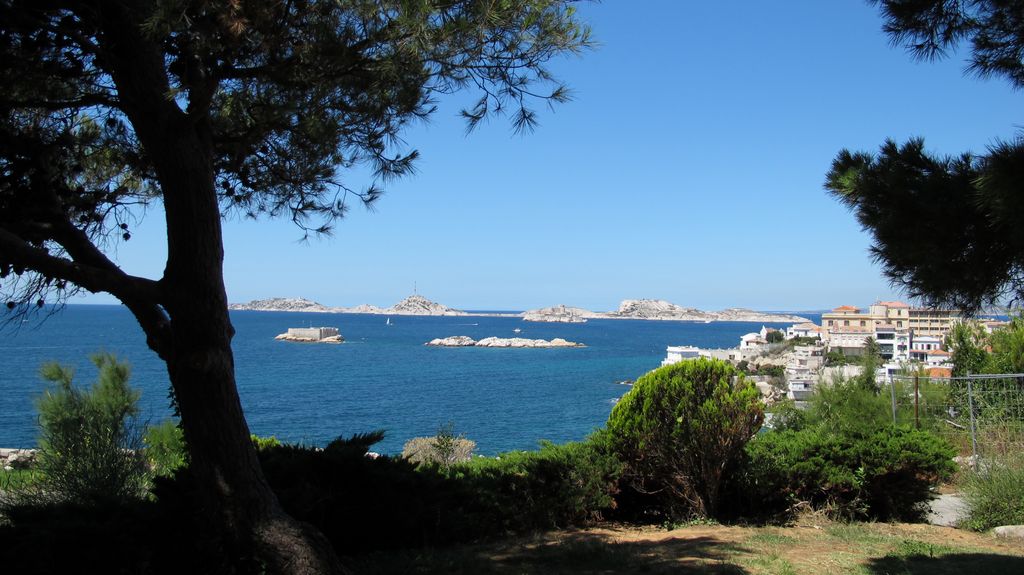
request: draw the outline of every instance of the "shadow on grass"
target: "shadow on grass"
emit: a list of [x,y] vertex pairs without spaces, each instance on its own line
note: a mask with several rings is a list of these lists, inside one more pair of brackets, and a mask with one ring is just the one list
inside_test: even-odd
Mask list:
[[983,553],[949,553],[936,556],[920,555],[899,556],[895,555],[869,559],[865,566],[867,572],[880,575],[950,575],[966,573],[973,573],[981,575],[1018,575],[1024,573],[1024,557]]
[[366,575],[411,574],[423,575],[436,574],[560,574],[564,573],[583,574],[639,573],[663,574],[674,573],[699,573],[741,575],[749,572],[732,561],[738,555],[752,552],[734,543],[710,537],[673,538],[656,541],[613,541],[609,536],[591,533],[568,533],[555,539],[523,538],[511,543],[432,550],[420,550],[388,555],[379,554],[361,558],[351,566],[355,572]]

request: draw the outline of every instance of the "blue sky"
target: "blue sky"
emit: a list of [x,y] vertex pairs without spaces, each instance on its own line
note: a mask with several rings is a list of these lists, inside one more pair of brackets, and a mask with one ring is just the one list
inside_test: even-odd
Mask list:
[[[847,210],[822,190],[823,177],[840,148],[874,151],[887,138],[923,137],[935,153],[981,152],[996,140],[1015,137],[1019,97],[1005,81],[964,77],[961,56],[938,62],[915,62],[883,34],[877,10],[862,1],[706,2],[608,0],[579,7],[600,46],[551,66],[574,91],[575,100],[551,111],[541,104],[539,130],[524,136],[513,134],[507,120],[495,117],[468,137],[456,111],[466,99],[446,99],[428,124],[408,130],[404,140],[423,154],[416,175],[390,184],[374,213],[356,207],[329,238],[299,244],[300,231],[286,221],[227,221],[225,276],[231,302],[276,296],[302,296],[330,305],[391,305],[413,291],[461,309],[525,309],[563,303],[599,310],[614,309],[623,298],[658,298],[697,308],[818,309],[898,297],[868,257],[870,239]],[[159,278],[164,262],[162,215],[157,207],[114,255],[127,272]],[[109,296],[91,295],[80,302],[111,303]],[[348,183],[361,188],[366,179],[354,174]]]

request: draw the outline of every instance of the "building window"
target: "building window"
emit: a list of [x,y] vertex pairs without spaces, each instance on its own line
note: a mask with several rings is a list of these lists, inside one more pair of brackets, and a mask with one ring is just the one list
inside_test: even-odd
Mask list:
[[865,326],[866,324],[865,320],[861,320],[860,323],[861,326]]
[[849,326],[849,320],[844,320],[844,326]]

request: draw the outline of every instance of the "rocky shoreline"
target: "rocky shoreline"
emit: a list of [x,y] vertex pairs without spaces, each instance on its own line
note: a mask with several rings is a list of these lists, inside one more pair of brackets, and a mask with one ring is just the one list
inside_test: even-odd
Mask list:
[[441,347],[479,347],[502,348],[557,348],[586,347],[583,343],[572,342],[561,338],[555,338],[551,340],[520,338],[507,338],[489,337],[477,341],[467,336],[454,336],[435,339],[423,345]]
[[565,304],[518,313],[496,313],[468,312],[456,309],[432,301],[415,293],[387,309],[365,304],[353,307],[331,307],[303,298],[274,298],[229,305],[229,309],[244,311],[277,311],[323,313],[351,313],[385,315],[448,316],[519,317],[527,322],[583,323],[591,319],[622,319],[701,322],[709,323],[719,321],[773,323],[800,323],[808,321],[806,317],[790,314],[769,313],[740,308],[730,308],[719,311],[707,311],[685,307],[663,300],[623,300],[616,311],[599,312],[563,305]]

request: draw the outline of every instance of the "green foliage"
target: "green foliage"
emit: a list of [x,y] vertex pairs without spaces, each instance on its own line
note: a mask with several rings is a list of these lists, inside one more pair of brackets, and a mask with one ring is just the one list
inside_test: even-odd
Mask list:
[[975,321],[957,321],[952,326],[944,341],[944,345],[951,352],[952,372],[954,376],[963,376],[981,373],[985,370],[988,354],[985,349],[988,337],[983,327]]
[[841,366],[846,365],[850,362],[841,349],[830,349],[825,355],[825,366]]
[[54,364],[45,365],[40,373],[51,385],[37,401],[41,431],[39,458],[39,469],[43,477],[42,493],[47,497],[84,504],[97,504],[108,501],[122,501],[137,498],[143,493],[146,483],[146,472],[143,460],[138,453],[141,446],[137,421],[139,392],[128,386],[130,370],[127,364],[119,363],[113,355],[102,353],[91,356],[99,371],[98,379],[88,391],[78,388],[72,384],[73,374],[70,369]]
[[879,347],[876,340],[872,337],[868,337],[865,341],[865,345],[864,352],[860,359],[861,373],[853,380],[864,390],[877,394],[879,390],[876,378],[876,372],[883,362],[879,352]]
[[726,362],[702,358],[663,367],[644,375],[612,410],[607,426],[615,449],[627,466],[627,475],[634,488],[641,492],[663,492],[665,510],[672,519],[692,515],[713,517],[717,510],[722,478],[730,464],[741,454],[744,445],[760,427],[763,420],[763,408],[757,388],[744,379]]
[[805,425],[840,434],[862,436],[872,433],[879,429],[893,424],[890,397],[877,392],[877,388],[866,388],[860,378],[848,380],[835,380],[831,384],[821,383],[815,387],[815,391],[808,403]]
[[263,451],[272,448],[281,446],[282,444],[275,436],[263,437],[251,434],[250,437],[254,447],[259,451]]
[[969,509],[968,516],[961,526],[974,530],[983,531],[1002,525],[1015,525],[1024,524],[1024,456],[1017,455],[991,460],[983,460],[982,466],[979,470],[967,473],[962,484],[962,489]]
[[187,456],[183,433],[180,428],[174,421],[168,419],[155,426],[148,426],[142,438],[145,446],[145,454],[150,464],[153,476],[169,476],[177,469],[187,464]]
[[[794,400],[785,399],[775,403],[770,406],[771,419],[770,420],[771,428],[775,430],[796,430],[805,428],[808,423],[808,415],[807,410],[796,407]],[[766,423],[768,419],[766,415]]]
[[0,468],[0,493],[9,492],[17,492],[35,489],[42,479],[42,475],[38,470],[32,469],[13,469],[9,470]]
[[781,365],[767,364],[763,364],[753,371],[752,370],[751,375],[758,375],[776,377],[783,377],[785,374],[785,366]]
[[613,507],[621,465],[600,433],[586,442],[563,445],[544,444],[539,451],[507,453],[494,458],[478,458],[443,469],[438,466],[418,466],[402,457],[366,457],[366,450],[383,436],[380,432],[332,441],[324,450],[285,444],[259,452],[265,474],[286,511],[298,519],[311,523],[323,532],[341,554],[357,554],[374,550],[432,545],[471,540],[490,535],[587,523]]
[[996,330],[990,335],[988,340],[992,350],[985,369],[986,373],[1024,373],[1024,317],[1018,316],[1011,319],[1009,324]]
[[772,344],[777,344],[783,342],[785,339],[785,334],[778,330],[772,330],[767,332],[766,337],[767,343]]
[[521,531],[531,529],[546,529],[585,524],[602,518],[602,513],[615,507],[614,497],[624,467],[612,450],[607,432],[596,432],[586,441],[559,445],[543,442],[539,451],[505,453],[493,458],[476,458],[469,462],[452,467],[447,475],[467,485],[472,492],[474,514],[504,531]]
[[759,435],[746,446],[746,463],[730,488],[738,508],[732,511],[737,514],[761,516],[789,513],[799,501],[824,510],[838,518],[919,520],[925,503],[930,499],[932,486],[951,477],[955,469],[952,448],[936,436],[904,427],[887,427],[866,435],[848,435],[822,432],[820,428],[767,432]]

